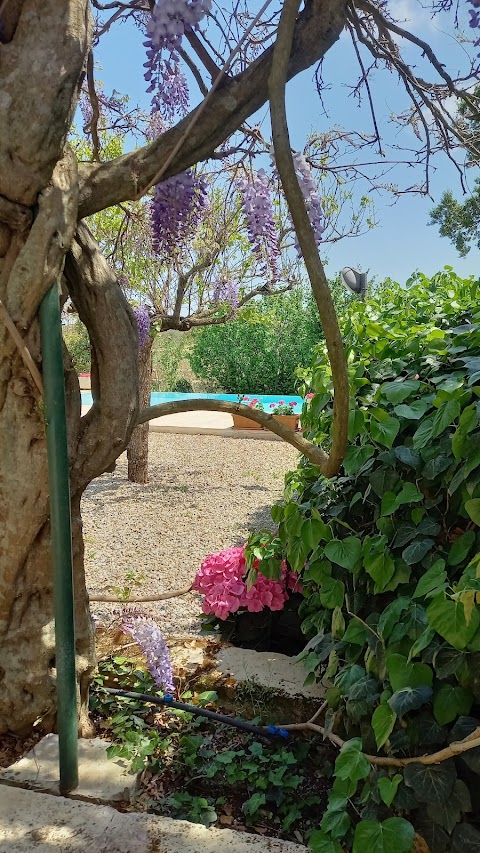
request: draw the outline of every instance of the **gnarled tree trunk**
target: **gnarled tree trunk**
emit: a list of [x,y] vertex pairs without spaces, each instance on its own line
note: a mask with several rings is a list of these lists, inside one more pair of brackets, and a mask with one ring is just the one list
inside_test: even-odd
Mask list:
[[[134,428],[127,450],[128,470],[128,479],[135,483],[144,484],[148,483],[148,448],[149,424],[145,423]],[[150,335],[138,353],[139,397],[140,409],[147,409],[150,405],[150,401],[152,378],[152,340]]]

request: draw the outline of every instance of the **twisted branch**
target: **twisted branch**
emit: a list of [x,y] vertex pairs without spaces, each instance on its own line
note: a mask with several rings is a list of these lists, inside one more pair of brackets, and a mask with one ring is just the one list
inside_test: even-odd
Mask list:
[[348,440],[349,392],[348,372],[342,338],[329,286],[319,254],[315,237],[295,170],[290,144],[285,104],[285,90],[297,13],[300,5],[300,0],[286,0],[282,11],[275,45],[269,82],[269,90],[273,140],[277,167],[304,260],[324,331],[329,360],[331,366],[334,389],[334,409],[332,431],[332,448],[322,467],[322,473],[329,478],[337,473],[342,463]]

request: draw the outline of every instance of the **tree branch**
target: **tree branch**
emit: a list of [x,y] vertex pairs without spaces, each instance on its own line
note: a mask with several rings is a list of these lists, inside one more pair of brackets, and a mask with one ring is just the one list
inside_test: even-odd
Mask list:
[[[269,48],[239,76],[223,81],[165,173],[163,178],[177,174],[201,160],[207,159],[219,145],[241,126],[244,121],[264,104],[268,97],[268,82],[273,50]],[[149,145],[107,163],[100,164],[80,163],[80,218],[126,200],[135,198],[140,187],[149,185],[184,133],[191,120],[191,115]],[[302,12],[298,19],[288,74],[290,79],[322,58],[339,37],[345,23],[345,3],[337,0],[312,0]]]
[[187,400],[175,401],[152,406],[141,412],[138,418],[139,424],[167,415],[192,411],[217,411],[229,414],[237,414],[255,421],[293,446],[313,463],[319,467],[323,473],[328,461],[328,456],[323,449],[306,440],[301,433],[295,432],[276,420],[274,416],[238,403],[208,399],[198,399],[196,400]]
[[330,290],[295,170],[290,144],[285,105],[285,88],[296,17],[301,0],[285,0],[278,29],[277,39],[275,45],[269,85],[273,141],[277,167],[306,267],[324,331],[326,345],[331,366],[334,389],[334,409],[332,431],[332,448],[323,469],[324,475],[330,477],[337,473],[342,463],[348,442],[349,386],[347,365],[342,338]]

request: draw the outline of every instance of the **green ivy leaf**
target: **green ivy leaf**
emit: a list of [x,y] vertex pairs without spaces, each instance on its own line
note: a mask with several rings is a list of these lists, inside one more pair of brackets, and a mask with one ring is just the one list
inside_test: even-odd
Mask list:
[[480,499],[478,498],[466,501],[465,508],[468,514],[477,526],[480,526]]
[[308,553],[308,548],[302,538],[291,538],[287,547],[287,556],[289,564],[294,572],[299,573],[304,568]]
[[360,558],[362,546],[361,541],[358,537],[350,536],[341,540],[335,539],[327,543],[324,552],[328,559],[345,569],[351,570],[352,572]]
[[432,671],[428,665],[421,663],[407,662],[407,658],[399,654],[390,654],[387,658],[387,669],[391,685],[393,690],[397,691],[407,687],[412,688],[432,685],[433,677]]
[[474,609],[471,614],[470,621],[467,625],[463,603],[458,600],[447,599],[446,594],[442,594],[433,599],[427,610],[427,616],[430,626],[454,647],[461,650],[465,648],[473,637],[479,627],[480,621],[478,610]]
[[350,819],[345,810],[347,804],[347,800],[343,800],[343,809],[339,811],[338,807],[333,810],[327,809],[320,824],[321,828],[324,832],[329,833],[333,838],[338,839],[344,837],[350,827]]
[[377,747],[379,750],[385,743],[393,730],[397,717],[395,712],[390,705],[385,703],[378,706],[375,711],[372,717],[372,725],[375,736]]
[[419,454],[414,451],[409,447],[403,445],[394,448],[394,453],[401,463],[410,467],[415,468],[419,466],[421,462],[421,458]]
[[264,793],[260,792],[255,792],[249,799],[243,803],[242,808],[243,813],[248,816],[253,816],[266,802],[266,797]]
[[394,404],[402,403],[410,396],[420,388],[420,382],[417,380],[406,380],[402,381],[397,381],[389,382],[381,386],[381,394],[390,402]]
[[434,540],[427,538],[422,539],[416,539],[402,551],[402,559],[409,565],[413,565],[421,561],[432,548],[435,544]]
[[434,480],[437,476],[448,468],[453,461],[451,456],[440,455],[432,458],[424,467],[422,472],[422,476],[429,480]]
[[353,441],[357,436],[362,434],[365,430],[365,419],[364,412],[357,407],[349,412],[348,434],[349,441]]
[[380,499],[386,491],[391,491],[399,479],[398,473],[393,469],[382,465],[381,467],[374,470],[370,476],[370,483],[373,491]]
[[364,563],[365,569],[375,582],[378,591],[382,591],[393,575],[395,570],[395,563],[387,550],[380,554],[367,554],[364,559]]
[[314,551],[322,541],[328,538],[329,534],[329,528],[321,519],[313,518],[305,519],[301,527],[300,534],[303,541],[310,551]]
[[427,410],[431,408],[431,403],[424,400],[418,400],[409,405],[397,405],[394,410],[396,415],[403,418],[411,420],[420,420],[426,412]]
[[328,836],[322,830],[315,830],[311,835],[309,839],[309,848],[312,853],[342,853],[342,849],[337,841]]
[[411,853],[413,846],[415,834],[414,827],[408,821],[398,817],[392,817],[382,822],[362,820],[356,826],[353,844],[353,853],[389,853]]
[[351,446],[348,448],[344,458],[343,465],[345,472],[350,476],[355,475],[372,456],[376,449],[371,445],[368,444],[361,447],[357,446]]
[[433,703],[433,707],[435,718],[440,725],[444,725],[455,720],[457,716],[468,715],[473,703],[473,696],[470,691],[459,686],[455,686],[448,684],[443,684],[438,691],[435,692]]
[[477,853],[480,849],[480,832],[473,825],[466,823],[461,823],[455,827],[452,836],[452,853]]
[[355,619],[351,619],[348,625],[345,633],[343,637],[343,642],[361,646],[365,645],[369,633],[362,623]]
[[380,617],[377,628],[377,633],[381,635],[385,641],[388,639],[394,626],[403,612],[409,608],[411,601],[409,597],[403,596],[391,602],[385,609]]
[[395,797],[399,785],[403,777],[399,774],[397,774],[392,778],[385,776],[379,779],[378,783],[378,787],[381,798],[387,807],[390,807]]
[[353,782],[357,782],[365,778],[370,774],[371,766],[369,761],[362,752],[362,742],[360,738],[355,738],[346,742],[342,747],[335,763],[335,774],[339,779],[344,780],[349,779]]
[[417,763],[408,764],[404,770],[404,780],[407,786],[412,788],[418,800],[422,802],[442,805],[447,802],[452,793],[456,777],[455,763],[450,759],[439,764],[433,765],[428,765]]
[[408,687],[397,691],[388,699],[388,703],[395,712],[398,717],[401,718],[410,711],[418,709],[431,700],[432,694],[432,688],[428,686],[413,688]]
[[345,587],[342,581],[328,577],[323,582],[320,591],[320,600],[322,605],[327,608],[332,610],[337,607],[342,607],[344,601]]
[[447,561],[449,565],[456,566],[465,560],[475,541],[475,532],[472,530],[466,531],[455,540],[449,552]]
[[381,506],[381,516],[387,516],[393,514],[396,510],[398,508],[397,497],[392,491],[386,491],[383,496]]
[[451,423],[457,419],[460,414],[460,403],[456,400],[450,399],[441,405],[434,418],[433,423],[432,437],[434,438],[440,435]]
[[439,591],[443,591],[445,583],[447,579],[447,574],[445,570],[445,561],[440,559],[434,562],[432,565],[419,580],[413,594],[413,598],[428,597],[432,592]]
[[431,441],[433,433],[433,416],[430,416],[421,422],[413,437],[413,448],[416,450],[420,450],[424,447]]
[[417,488],[414,483],[406,482],[403,486],[400,492],[397,496],[397,505],[399,506],[405,504],[422,501],[424,498],[424,496]]
[[383,421],[371,420],[370,431],[372,439],[379,444],[391,448],[396,437],[400,429],[400,422],[395,417],[387,416]]

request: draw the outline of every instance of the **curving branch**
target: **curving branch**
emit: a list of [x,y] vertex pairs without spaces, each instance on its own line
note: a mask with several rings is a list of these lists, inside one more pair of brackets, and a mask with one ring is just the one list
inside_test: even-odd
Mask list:
[[[173,160],[162,175],[164,179],[180,172],[202,160],[208,159],[219,145],[240,127],[245,120],[259,109],[268,100],[268,81],[274,49],[269,48],[241,74],[223,82],[214,94]],[[184,134],[192,119],[192,113],[149,145],[107,163],[80,163],[80,195],[79,214],[81,218],[123,201],[136,198],[140,187],[149,186]],[[288,78],[290,79],[322,58],[338,39],[346,21],[346,0],[311,0],[299,16],[295,32],[294,45],[288,68]]]
[[347,447],[348,435],[349,400],[350,396],[347,364],[339,325],[329,286],[321,260],[301,189],[295,171],[289,137],[285,104],[285,89],[296,18],[301,0],[286,0],[282,10],[274,52],[269,85],[273,141],[277,167],[304,260],[324,331],[326,346],[331,367],[334,390],[334,403],[331,450],[323,467],[324,476],[331,477],[339,471]]
[[305,439],[301,433],[295,432],[280,422],[272,415],[239,403],[209,399],[175,401],[152,406],[141,412],[138,418],[138,423],[141,424],[158,417],[192,411],[217,411],[229,414],[237,414],[255,421],[293,446],[313,463],[319,467],[323,474],[329,458],[323,449]]
[[109,467],[127,446],[137,418],[138,406],[137,355],[138,350],[136,325],[134,317],[114,274],[109,267],[86,224],[80,223],[65,262],[65,277],[68,290],[80,318],[88,328],[96,367],[93,392],[94,404],[85,417],[81,418],[78,445],[72,463],[71,477],[72,493],[81,492],[89,482]]

